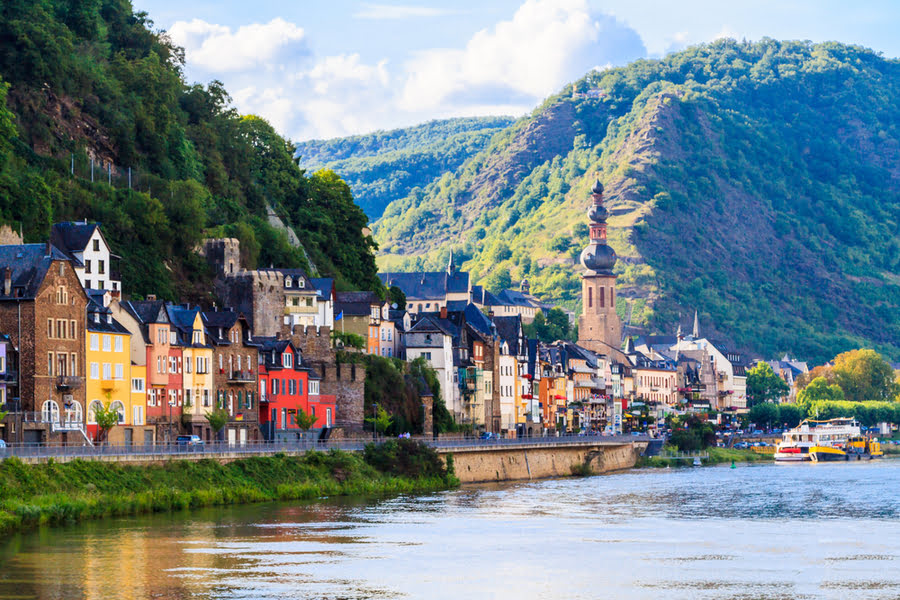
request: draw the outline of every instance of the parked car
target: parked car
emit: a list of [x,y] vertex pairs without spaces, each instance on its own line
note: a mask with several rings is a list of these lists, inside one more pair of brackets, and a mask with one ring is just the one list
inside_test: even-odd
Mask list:
[[5,449],[7,445],[5,441],[6,440],[0,439],[0,449]]
[[481,440],[493,440],[497,439],[498,436],[492,432],[483,432],[480,437]]
[[176,438],[176,445],[197,446],[205,444],[200,437],[196,435],[181,435]]

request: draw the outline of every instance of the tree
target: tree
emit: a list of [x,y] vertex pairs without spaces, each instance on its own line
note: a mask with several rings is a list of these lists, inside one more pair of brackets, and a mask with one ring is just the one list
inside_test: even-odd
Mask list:
[[559,308],[552,308],[547,312],[546,317],[543,312],[538,312],[533,322],[523,326],[526,336],[532,338],[536,338],[543,342],[550,343],[557,340],[571,340],[573,329],[570,325],[568,315]]
[[348,348],[365,349],[366,347],[367,341],[365,337],[351,332],[343,332],[335,330],[332,330],[332,342],[340,342],[342,346]]
[[776,375],[769,364],[761,361],[755,366],[747,371],[746,385],[748,404],[751,408],[757,404],[765,402],[774,402],[783,397],[789,392],[789,388],[785,381],[780,377]]
[[225,426],[228,422],[230,418],[228,412],[224,409],[218,407],[207,413],[206,413],[205,417],[214,433],[214,437],[217,438],[219,433]]
[[393,419],[387,411],[382,406],[378,406],[376,410],[376,417],[366,417],[365,421],[373,424],[377,432],[383,435],[385,431],[389,428],[393,421]]
[[107,441],[109,431],[119,423],[119,412],[111,407],[111,403],[107,402],[106,404],[94,409],[94,419],[97,424],[99,432],[98,439],[102,442]]
[[825,377],[820,376],[814,379],[802,390],[798,394],[798,403],[808,407],[812,403],[818,401],[845,401],[845,396],[843,390],[839,385],[828,382]]
[[405,294],[399,287],[395,286],[391,286],[388,291],[388,298],[392,306],[396,304],[398,310],[405,310],[406,306],[406,298]]
[[767,428],[771,427],[773,423],[778,423],[780,419],[780,415],[779,406],[773,403],[766,402],[756,403],[750,410],[749,415],[750,420],[759,426],[764,424]]
[[311,414],[304,411],[302,407],[298,406],[295,413],[292,417],[293,421],[302,431],[306,432],[315,425],[317,418]]
[[834,370],[837,382],[843,391],[847,400],[855,402],[868,401],[889,401],[894,399],[900,391],[893,368],[876,351],[868,349],[859,349],[840,354],[834,358]]
[[779,411],[778,421],[788,427],[796,427],[802,420],[806,418],[807,414],[804,406],[795,404],[783,404],[778,405]]

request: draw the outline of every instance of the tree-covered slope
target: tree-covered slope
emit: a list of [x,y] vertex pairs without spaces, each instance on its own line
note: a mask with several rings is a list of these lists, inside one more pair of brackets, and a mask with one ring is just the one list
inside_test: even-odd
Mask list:
[[[307,266],[304,251],[290,246],[285,235],[267,224],[267,205],[297,231],[310,258],[323,274],[335,275],[340,285],[377,289],[372,239],[363,233],[368,221],[344,182],[328,171],[307,177],[292,160],[293,146],[261,118],[237,115],[222,84],[188,85],[182,76],[183,50],[172,45],[164,33],[155,32],[146,13],[134,13],[130,0],[16,0],[0,4],[0,222],[23,229],[27,241],[46,240],[53,221],[84,218],[101,222],[114,251],[120,256],[125,293],[202,298],[208,291],[209,270],[194,252],[199,241],[210,234],[240,237],[247,265]],[[98,171],[108,163],[117,166],[114,186]],[[89,157],[97,165],[97,183],[90,183]],[[135,183],[130,189],[124,175],[130,167]]]
[[323,168],[335,171],[349,184],[357,201],[371,219],[378,219],[389,202],[407,196],[412,189],[424,187],[443,174],[454,171],[460,164],[486,147],[494,133],[510,125],[513,120],[507,117],[480,117],[437,120],[413,127],[327,140],[314,140],[300,143],[295,147],[300,166],[310,172]]
[[587,241],[586,215],[591,181],[600,177],[611,209],[610,240],[618,254],[623,316],[654,329],[671,332],[698,308],[705,333],[729,338],[742,348],[765,354],[788,351],[817,362],[853,347],[872,345],[896,359],[900,354],[900,125],[900,64],[866,49],[833,43],[776,42],[740,43],[726,40],[685,50],[660,59],[589,74],[492,139],[491,145],[448,176],[390,205],[374,228],[383,269],[434,267],[444,262],[451,244],[466,258],[465,267],[492,288],[527,276],[538,295],[576,307],[580,272],[574,261]]

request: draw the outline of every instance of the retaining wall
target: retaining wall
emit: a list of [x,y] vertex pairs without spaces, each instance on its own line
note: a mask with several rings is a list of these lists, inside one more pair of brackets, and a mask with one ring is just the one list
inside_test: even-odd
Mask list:
[[588,446],[570,446],[550,445],[546,447],[514,448],[509,447],[460,449],[452,451],[441,451],[442,457],[452,453],[456,477],[463,483],[472,483],[526,480],[566,476],[571,476],[574,468],[587,464],[593,474],[598,474],[635,467],[636,460],[643,448],[641,443],[629,443],[620,445]]

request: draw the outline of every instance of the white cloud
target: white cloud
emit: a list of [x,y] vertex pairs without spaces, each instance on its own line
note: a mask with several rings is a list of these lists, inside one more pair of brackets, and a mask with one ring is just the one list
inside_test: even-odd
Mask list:
[[713,41],[724,38],[729,38],[737,40],[741,38],[740,34],[727,25],[723,25],[722,29],[716,34],[712,37],[710,41]]
[[276,18],[268,23],[242,26],[233,32],[227,27],[208,23],[198,19],[175,22],[168,32],[175,43],[185,48],[186,58],[192,67],[215,73],[244,71],[251,68],[260,67],[270,68],[277,63],[278,58],[299,52],[307,55],[305,33],[303,29],[280,18]]
[[439,49],[422,52],[407,65],[409,77],[404,88],[401,103],[401,108],[439,107],[449,99],[455,99],[468,90],[483,88],[493,89],[499,101],[503,94],[528,96],[536,100],[554,92],[567,82],[580,76],[602,61],[617,63],[644,55],[645,49],[638,35],[608,15],[593,15],[585,0],[526,0],[509,21],[502,21],[492,28],[478,31],[462,49]]
[[[170,31],[173,41],[186,48],[186,69],[190,77],[202,81],[222,79],[240,112],[257,114],[270,121],[279,132],[295,140],[340,136],[410,125],[432,119],[480,115],[523,115],[546,97],[598,65],[617,65],[646,54],[642,40],[634,31],[611,16],[592,12],[584,0],[526,0],[511,18],[477,32],[458,48],[426,50],[412,56],[406,62],[368,61],[355,52],[313,57],[302,27],[279,18],[264,24],[249,24],[236,29],[199,20],[176,23]],[[372,4],[362,11],[384,16],[397,7]],[[413,16],[429,16],[416,7],[398,7],[412,9]]]
[[393,20],[423,17],[433,17],[442,16],[455,13],[455,11],[445,9],[421,6],[397,5],[373,4],[363,4],[364,8],[353,14],[353,18],[362,19],[385,20]]

